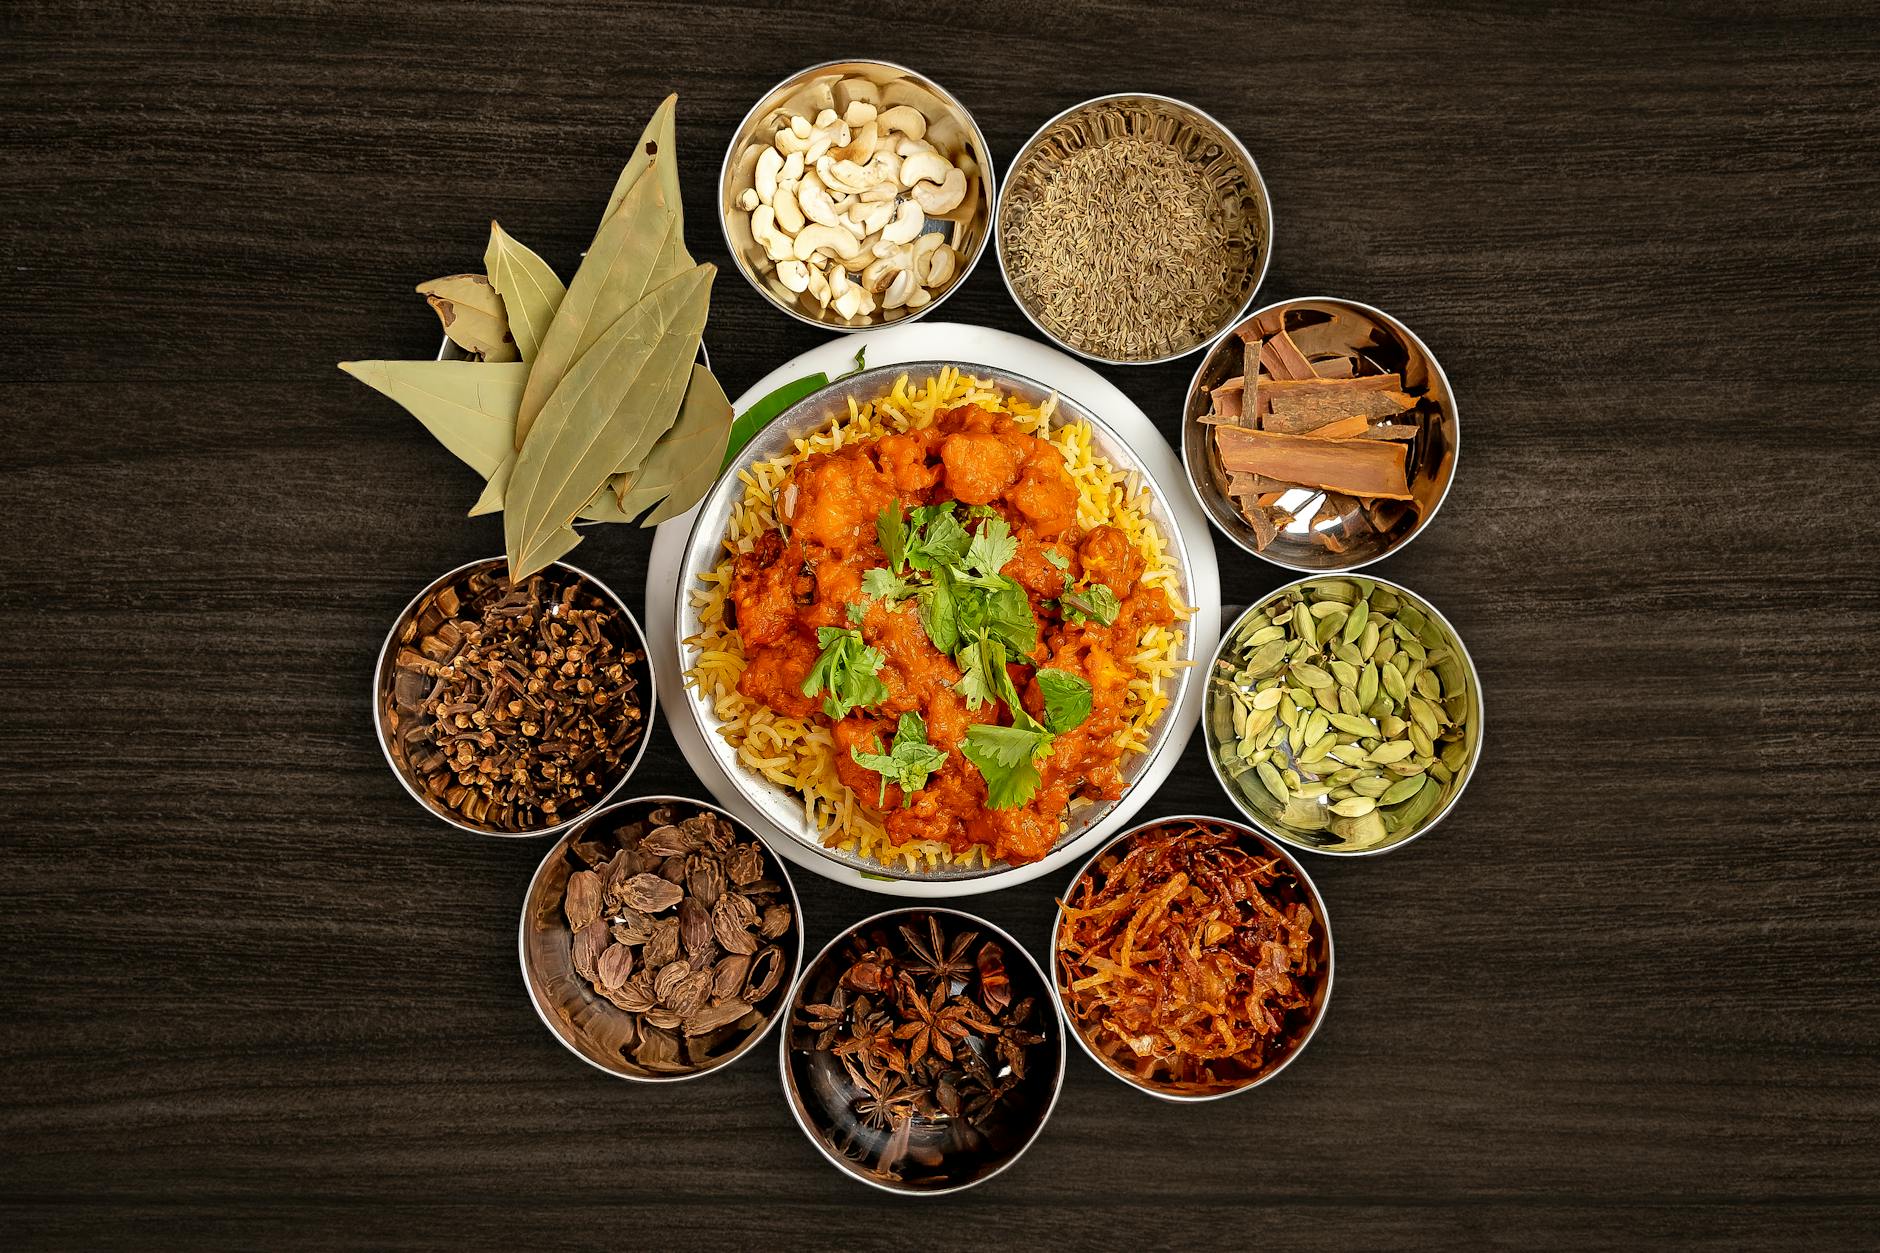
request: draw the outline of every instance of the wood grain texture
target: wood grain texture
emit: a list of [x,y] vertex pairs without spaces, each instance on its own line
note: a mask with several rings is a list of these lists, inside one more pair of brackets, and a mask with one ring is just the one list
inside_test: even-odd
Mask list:
[[[854,19],[854,5],[203,3],[11,6],[0,22],[0,299],[12,363],[1,457],[11,575],[0,587],[0,800],[9,816],[0,891],[0,1243],[12,1248],[497,1247],[630,1242],[679,1247],[1044,1247],[1389,1247],[1854,1246],[1880,1222],[1880,1006],[1877,1002],[1880,552],[1874,520],[1880,31],[1864,6],[1403,6],[1360,0],[1299,17],[1232,18],[1224,5],[932,5],[899,27]],[[1135,1096],[1075,1056],[1058,1112],[1029,1156],[991,1186],[926,1206],[899,1206],[829,1170],[791,1123],[763,1054],[706,1083],[650,1091],[600,1078],[541,1030],[515,973],[514,917],[539,847],[456,837],[424,818],[387,773],[367,725],[367,672],[391,616],[436,572],[501,548],[498,520],[463,518],[477,485],[405,415],[333,369],[339,359],[430,353],[438,331],[410,285],[476,264],[491,216],[567,272],[641,120],[674,88],[693,252],[723,264],[710,194],[723,142],[752,99],[800,64],[871,51],[912,61],[974,107],[1001,164],[1043,119],[1090,94],[1135,87],[1193,99],[1250,144],[1274,195],[1277,247],[1263,297],[1345,294],[1402,316],[1441,356],[1460,400],[1467,445],[1443,516],[1381,572],[1426,593],[1465,633],[1488,694],[1488,761],[1449,824],[1401,855],[1314,867],[1336,920],[1341,976],[1325,1029],[1285,1077],[1245,1098],[1179,1110]],[[731,394],[820,336],[773,313],[726,268],[707,337]],[[1169,432],[1194,361],[1109,374]],[[1054,883],[974,900],[971,906],[1042,947]],[[637,598],[647,539],[611,529],[577,558]],[[1197,745],[1146,812],[1226,811]],[[799,875],[814,945],[880,900]],[[1028,333],[988,262],[943,313]],[[1222,542],[1227,598],[1244,601],[1284,580]],[[663,727],[643,777],[696,788]]]

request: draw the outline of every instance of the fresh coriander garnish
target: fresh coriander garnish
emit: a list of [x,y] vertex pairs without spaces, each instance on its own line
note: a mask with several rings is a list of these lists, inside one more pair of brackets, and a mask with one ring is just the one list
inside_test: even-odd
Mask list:
[[928,744],[925,722],[918,713],[909,712],[901,715],[892,746],[884,753],[879,735],[875,740],[876,752],[866,754],[858,748],[851,748],[851,756],[859,764],[880,774],[882,779],[878,805],[885,806],[887,789],[891,782],[903,789],[903,806],[912,804],[912,793],[924,786],[930,776],[944,766],[947,759],[946,751]]
[[862,581],[862,590],[864,598],[883,599],[893,602],[913,595],[917,589],[914,580],[885,568],[874,568],[865,572]]
[[907,562],[916,569],[931,572],[939,568],[957,565],[967,552],[971,538],[954,515],[954,501],[916,507],[911,514],[912,535],[907,550]]
[[1120,603],[1114,592],[1105,584],[1093,583],[1065,592],[1060,601],[1062,612],[1067,621],[1077,622],[1092,621],[1104,627],[1113,624],[1120,610]]
[[822,651],[800,689],[806,697],[827,691],[822,709],[830,718],[839,720],[855,709],[880,703],[888,697],[887,688],[877,675],[885,659],[880,651],[866,645],[859,630],[822,626],[818,631],[818,643]]
[[1023,805],[1034,795],[1042,779],[1034,761],[1049,750],[1052,740],[1050,733],[1040,728],[978,724],[969,729],[960,751],[980,772],[987,785],[988,808],[1005,809]]
[[972,538],[964,557],[964,565],[975,577],[971,580],[982,586],[992,586],[991,580],[1003,579],[1002,568],[1016,556],[1019,544],[1008,523],[1001,519],[996,518],[985,522]]
[[883,508],[877,519],[876,530],[878,542],[889,560],[892,571],[897,574],[906,570],[906,550],[909,536],[907,526],[899,501],[895,500]]
[[1039,668],[1034,674],[1044,700],[1044,725],[1051,733],[1060,734],[1082,724],[1089,717],[1092,707],[1092,690],[1087,681],[1067,672],[1051,668]]

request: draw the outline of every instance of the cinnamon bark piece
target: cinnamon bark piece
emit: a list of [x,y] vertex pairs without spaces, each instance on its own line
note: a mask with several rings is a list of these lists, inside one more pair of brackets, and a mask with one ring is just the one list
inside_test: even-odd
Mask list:
[[[1321,380],[1311,383],[1288,385],[1277,382],[1263,396],[1266,412],[1261,423],[1263,428],[1289,434],[1305,433],[1344,418],[1359,417],[1373,419],[1394,417],[1413,406],[1415,401],[1403,392],[1383,387],[1361,387],[1356,384],[1368,383],[1369,379]],[[1371,376],[1375,378],[1391,378],[1395,376]]]
[[1310,438],[1335,440],[1361,438],[1370,427],[1370,419],[1361,415],[1339,419],[1314,429],[1307,433]]
[[1241,512],[1255,533],[1254,540],[1256,551],[1263,551],[1278,536],[1278,526],[1265,508],[1251,502],[1241,501]]
[[1345,355],[1334,356],[1311,356],[1310,362],[1316,376],[1323,379],[1349,379],[1356,375],[1356,358]]
[[1308,380],[1316,377],[1311,364],[1295,345],[1286,331],[1281,330],[1265,339],[1260,349],[1259,362],[1275,380]]
[[1254,474],[1231,474],[1229,478],[1228,495],[1237,496],[1255,497],[1270,492],[1286,492],[1302,485],[1277,480]]
[[1352,354],[1376,342],[1376,329],[1369,324],[1344,311],[1336,311],[1327,320],[1293,327],[1288,333],[1296,346],[1309,357],[1322,354]]
[[1200,419],[1203,423],[1237,425],[1243,422],[1243,398],[1244,378],[1236,377],[1227,380],[1219,386],[1211,390],[1212,411]]
[[1407,448],[1396,442],[1361,440],[1323,440],[1238,427],[1216,427],[1215,435],[1223,469],[1231,473],[1252,473],[1287,482],[1369,498],[1410,499],[1405,468]]
[[1381,440],[1408,441],[1414,440],[1421,430],[1417,425],[1387,423],[1368,427],[1362,434],[1361,438]]

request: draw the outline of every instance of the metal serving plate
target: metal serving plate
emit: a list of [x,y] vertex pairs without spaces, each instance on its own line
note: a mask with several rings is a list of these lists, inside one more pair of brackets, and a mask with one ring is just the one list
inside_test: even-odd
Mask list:
[[[837,381],[786,411],[756,436],[701,504],[683,554],[683,581],[677,601],[676,626],[682,672],[692,669],[697,650],[684,642],[700,633],[701,626],[691,593],[723,554],[723,540],[735,503],[745,492],[739,473],[751,464],[786,453],[796,440],[847,414],[851,398],[860,406],[886,393],[904,373],[915,387],[950,365],[1030,403],[1041,403],[1054,392],[1032,379],[996,368],[964,362],[922,361],[873,368]],[[708,697],[689,682],[678,696],[690,711],[714,759],[751,805],[776,827],[832,861],[868,874],[907,881],[938,882],[980,879],[1008,872],[1010,865],[923,873],[895,869],[857,854],[825,846],[806,820],[801,796],[742,766],[733,747],[718,732],[719,724]],[[1163,485],[1156,482],[1116,431],[1069,396],[1057,392],[1056,425],[1080,420],[1092,428],[1094,448],[1119,469],[1137,474],[1149,489],[1149,511],[1179,569],[1183,603],[1191,603],[1187,579],[1189,557]],[[1197,681],[1197,668],[1190,663],[1172,679],[1169,708],[1155,728],[1147,751],[1123,763],[1126,786],[1133,788],[1166,747],[1188,684]],[[1071,806],[1057,849],[1087,833],[1121,801],[1078,803]],[[1178,660],[1194,663],[1193,631],[1184,631]]]

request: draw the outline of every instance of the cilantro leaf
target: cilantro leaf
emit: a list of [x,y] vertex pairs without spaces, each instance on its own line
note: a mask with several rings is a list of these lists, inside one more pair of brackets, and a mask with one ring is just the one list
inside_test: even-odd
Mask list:
[[1111,626],[1120,611],[1120,602],[1108,585],[1093,583],[1064,593],[1060,603],[1064,616],[1070,622],[1093,621],[1102,626]]
[[997,676],[1004,674],[1005,654],[1002,646],[981,636],[961,650],[958,656],[963,672],[957,690],[972,711],[1001,697]]
[[980,724],[970,727],[960,750],[963,756],[977,768],[986,782],[988,807],[995,809],[1013,808],[1026,803],[1035,793],[1042,780],[1034,761],[1051,747],[1052,738],[1048,732],[1015,726],[1010,727]]
[[868,600],[864,598],[850,603],[846,607],[846,616],[851,624],[858,627],[863,623]]
[[822,626],[818,631],[818,643],[822,650],[801,688],[803,695],[812,697],[821,692],[828,692],[822,708],[831,719],[840,719],[856,708],[877,704],[886,699],[889,691],[877,675],[885,659],[879,650],[866,646],[859,630]]
[[874,568],[865,572],[862,579],[862,593],[865,598],[883,599],[893,602],[914,594],[916,588],[913,580],[885,568]]
[[1034,673],[1044,700],[1044,726],[1053,733],[1060,734],[1082,724],[1089,717],[1092,707],[1092,691],[1088,682],[1080,677],[1054,668],[1040,668]]
[[969,568],[986,577],[1000,576],[1004,566],[1016,557],[1019,545],[1008,524],[1002,519],[995,518],[984,523],[972,538],[963,563]]
[[889,783],[899,784],[903,791],[903,806],[912,804],[912,793],[924,786],[930,776],[946,764],[947,752],[928,743],[925,722],[918,713],[909,712],[901,715],[892,747],[884,753],[878,734],[875,740],[876,752],[866,754],[858,748],[851,748],[851,756],[859,764],[880,774],[882,779],[878,805],[885,806]]
[[899,573],[906,568],[906,557],[909,534],[899,501],[895,500],[883,508],[876,521],[876,532],[878,541],[894,572]]

